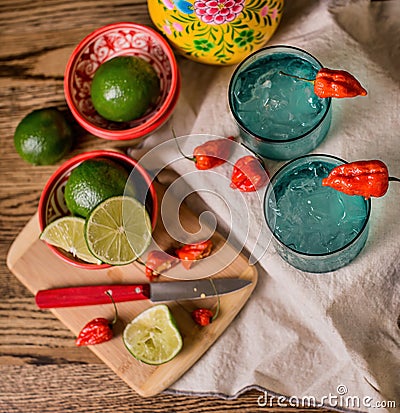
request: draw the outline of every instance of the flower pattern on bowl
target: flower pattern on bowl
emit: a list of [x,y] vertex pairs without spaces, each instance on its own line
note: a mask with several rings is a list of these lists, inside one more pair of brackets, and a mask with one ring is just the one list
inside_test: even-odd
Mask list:
[[199,0],[194,2],[194,6],[195,12],[200,19],[204,22],[210,24],[222,24],[228,22],[232,22],[240,13],[244,7],[244,0]]
[[148,5],[150,16],[157,27],[167,38],[176,50],[190,59],[205,63],[226,65],[238,63],[251,53],[265,45],[278,27],[284,7],[284,0],[148,0]]

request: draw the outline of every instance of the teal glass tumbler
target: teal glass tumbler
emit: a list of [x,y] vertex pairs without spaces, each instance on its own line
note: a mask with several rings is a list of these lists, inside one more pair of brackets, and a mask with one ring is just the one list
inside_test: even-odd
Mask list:
[[346,163],[343,159],[329,155],[312,154],[299,157],[287,163],[276,172],[270,181],[265,194],[264,203],[264,211],[266,222],[273,235],[273,245],[280,256],[292,266],[306,272],[324,273],[336,270],[350,263],[361,251],[367,241],[371,206],[371,201],[360,196],[351,196],[322,185],[322,181],[334,167]]
[[239,128],[242,141],[244,145],[261,156],[266,158],[278,160],[289,160],[308,153],[317,147],[325,138],[330,127],[332,114],[331,103],[331,98],[320,98],[315,95],[313,83],[317,73],[322,67],[321,63],[306,51],[295,47],[282,45],[263,48],[247,57],[235,70],[230,80],[228,91],[228,101],[230,110]]

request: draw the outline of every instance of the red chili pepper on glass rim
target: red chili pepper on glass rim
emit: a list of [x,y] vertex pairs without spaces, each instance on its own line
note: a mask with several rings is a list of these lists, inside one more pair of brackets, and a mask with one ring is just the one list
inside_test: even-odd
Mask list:
[[[194,162],[197,169],[202,170],[207,170],[223,164],[228,160],[230,154],[232,143],[235,137],[231,136],[227,138],[221,138],[213,140],[208,141],[200,145],[195,148],[193,153],[193,157],[186,156],[182,151],[177,142],[176,143],[179,151],[185,158]],[[173,135],[175,140],[176,140],[176,136],[173,130]]]
[[93,345],[108,341],[113,337],[113,331],[112,329],[118,318],[118,314],[116,305],[109,290],[104,293],[109,296],[113,304],[114,308],[114,319],[111,321],[105,318],[96,318],[90,321],[83,327],[74,343],[78,346]]
[[389,177],[388,168],[381,160],[362,160],[340,165],[332,169],[327,178],[322,179],[322,185],[331,187],[334,189],[349,195],[357,195],[362,196],[367,199],[371,197],[381,197],[386,194],[389,185],[389,181],[400,181],[397,177]]
[[156,278],[161,275],[162,272],[168,270],[178,263],[179,263],[179,259],[171,255],[164,251],[158,250],[153,250],[148,253],[145,265],[145,273],[151,282]]
[[253,192],[266,185],[269,178],[267,172],[258,158],[251,155],[247,155],[237,160],[233,168],[231,179],[231,188],[239,190],[243,192]]
[[337,70],[325,68],[322,68],[318,71],[315,79],[308,79],[293,75],[280,71],[279,74],[291,77],[296,79],[309,82],[314,84],[314,93],[321,98],[349,98],[359,96],[366,96],[367,92],[353,75],[346,71],[342,70]]
[[185,268],[189,270],[195,261],[208,257],[211,253],[213,245],[212,241],[210,239],[192,244],[187,244],[176,250],[176,253]]

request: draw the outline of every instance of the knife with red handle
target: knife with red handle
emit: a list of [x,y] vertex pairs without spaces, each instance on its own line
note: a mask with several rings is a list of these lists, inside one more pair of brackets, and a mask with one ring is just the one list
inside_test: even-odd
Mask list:
[[[149,299],[154,302],[177,300],[203,298],[216,295],[213,285],[207,278],[202,280],[161,282],[142,284],[118,284],[104,285],[82,286],[48,289],[38,291],[35,298],[38,308],[50,308],[71,307],[102,304],[110,304],[110,299],[106,292],[110,292],[115,302],[122,302]],[[219,278],[213,280],[217,293],[221,295],[241,289],[250,284],[251,281],[238,278]]]
[[110,290],[115,302],[121,302],[135,300],[142,300],[150,298],[150,291],[149,284],[138,284],[136,285],[99,285],[79,287],[71,287],[42,290],[38,291],[35,298],[37,306],[40,308],[70,307],[86,305],[107,304],[111,302],[110,299],[105,292]]

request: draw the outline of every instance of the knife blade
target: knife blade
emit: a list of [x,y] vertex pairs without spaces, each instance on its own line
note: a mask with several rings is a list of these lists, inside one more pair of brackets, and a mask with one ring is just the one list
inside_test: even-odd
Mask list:
[[[204,298],[208,297],[215,296],[215,291],[209,279],[200,279],[202,280],[180,281],[140,284],[119,284],[84,286],[70,287],[41,290],[37,292],[35,298],[37,306],[42,309],[81,306],[103,304],[110,304],[110,299],[105,292],[110,291],[115,302],[122,302],[149,299],[154,302]],[[221,278],[217,279],[213,279],[216,291],[221,295],[240,290],[250,284],[251,281],[238,278]]]

